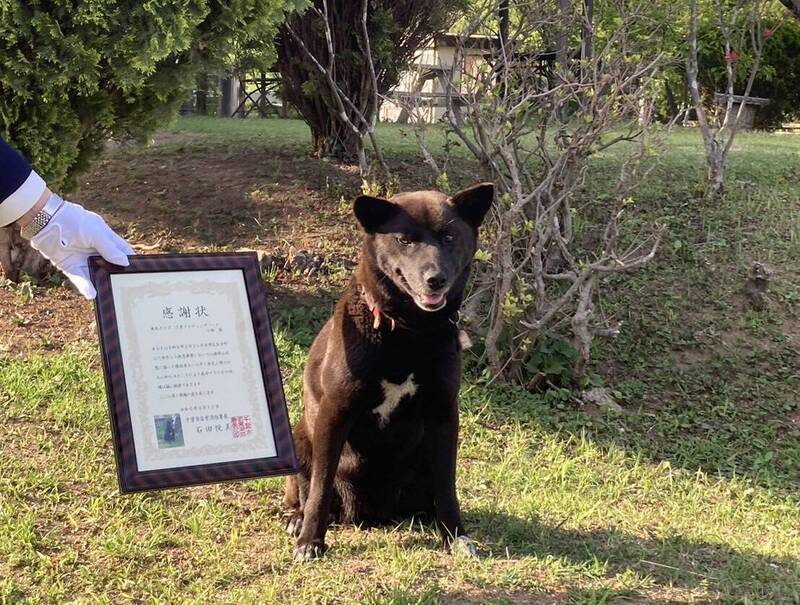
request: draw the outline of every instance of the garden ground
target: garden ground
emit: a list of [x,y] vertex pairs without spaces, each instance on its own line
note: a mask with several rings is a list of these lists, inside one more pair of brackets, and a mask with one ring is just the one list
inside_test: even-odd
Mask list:
[[[615,414],[578,405],[567,389],[538,394],[490,383],[469,358],[463,389],[459,489],[467,527],[487,555],[478,562],[441,554],[433,527],[411,522],[381,529],[331,528],[328,557],[307,565],[293,565],[280,502],[280,478],[127,496],[118,493],[91,307],[55,280],[0,286],[0,602],[428,603],[800,603],[800,135],[742,134],[736,141],[725,199],[704,206],[696,198],[702,154],[698,133],[687,129],[670,135],[665,157],[636,194],[628,227],[644,231],[656,220],[668,223],[668,237],[655,261],[639,273],[612,277],[598,306],[604,315],[624,321],[619,338],[597,343],[593,368],[617,394],[624,411]],[[351,167],[307,158],[308,130],[298,121],[189,119],[159,133],[151,146],[118,146],[82,178],[73,198],[100,212],[142,252],[258,249],[277,259],[265,272],[291,415],[298,418],[303,362],[312,338],[327,316],[355,258],[358,236],[349,208],[359,180]],[[434,181],[417,156],[412,134],[388,124],[380,130],[404,189],[431,188]],[[610,153],[595,160],[581,196],[587,214],[603,207],[616,157]],[[751,311],[742,290],[748,268],[757,259],[775,268],[767,309]],[[475,166],[458,157],[449,173],[453,184],[467,185]],[[434,146],[442,146],[443,133],[434,131]]]

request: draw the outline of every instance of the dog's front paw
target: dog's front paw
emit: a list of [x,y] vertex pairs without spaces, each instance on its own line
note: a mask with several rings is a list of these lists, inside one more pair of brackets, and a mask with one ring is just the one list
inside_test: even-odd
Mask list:
[[299,537],[302,531],[303,523],[303,515],[300,513],[296,513],[288,520],[286,528],[287,533],[291,536],[295,538]]
[[322,541],[313,541],[309,543],[298,543],[294,551],[294,556],[293,558],[295,562],[301,562],[319,558],[324,554],[326,547]]
[[480,558],[476,544],[468,535],[460,535],[447,541],[446,549],[452,554],[456,556],[465,556],[469,558],[476,559]]

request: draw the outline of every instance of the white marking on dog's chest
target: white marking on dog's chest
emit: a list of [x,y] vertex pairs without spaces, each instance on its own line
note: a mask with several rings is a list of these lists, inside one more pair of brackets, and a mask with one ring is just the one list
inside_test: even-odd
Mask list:
[[385,379],[380,382],[384,393],[384,401],[372,411],[378,416],[378,424],[380,428],[384,428],[389,422],[389,417],[397,407],[402,399],[407,396],[411,397],[417,392],[418,386],[414,381],[414,376],[412,372],[401,384],[394,384]]

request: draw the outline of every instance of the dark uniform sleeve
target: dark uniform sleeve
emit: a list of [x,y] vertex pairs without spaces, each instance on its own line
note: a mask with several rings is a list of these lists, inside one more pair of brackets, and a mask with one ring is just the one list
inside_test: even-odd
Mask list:
[[29,163],[0,137],[0,226],[6,226],[16,221],[32,208],[40,198],[46,187],[45,181],[31,168]]

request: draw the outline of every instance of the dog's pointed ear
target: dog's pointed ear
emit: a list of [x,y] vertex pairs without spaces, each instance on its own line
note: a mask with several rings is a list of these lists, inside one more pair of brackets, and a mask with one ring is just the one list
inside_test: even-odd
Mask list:
[[396,204],[384,199],[365,195],[362,195],[357,197],[354,203],[354,214],[367,233],[374,233],[377,231],[398,212],[399,208]]
[[451,197],[451,202],[463,219],[476,229],[480,226],[492,203],[494,196],[494,183],[484,182],[458,192]]

